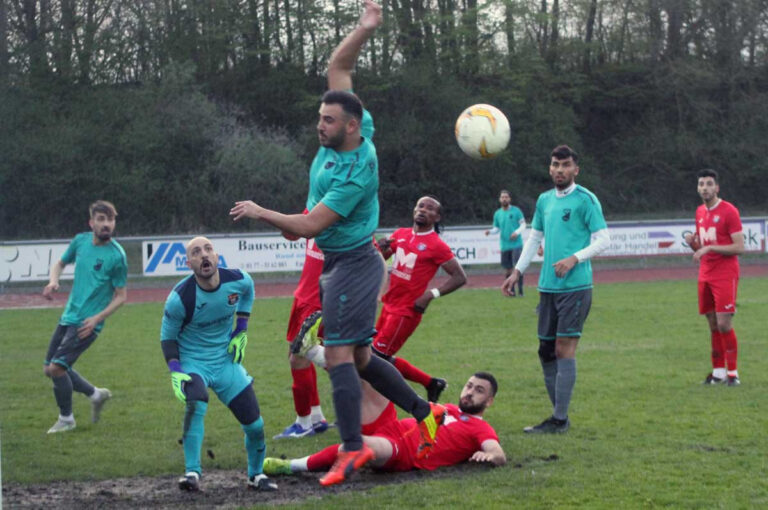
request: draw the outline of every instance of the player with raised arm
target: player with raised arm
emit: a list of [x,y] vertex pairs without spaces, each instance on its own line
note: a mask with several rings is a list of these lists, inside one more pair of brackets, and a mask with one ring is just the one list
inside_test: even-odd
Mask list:
[[733,204],[719,198],[719,175],[714,169],[704,169],[698,173],[697,191],[703,202],[696,210],[696,232],[687,234],[685,239],[694,251],[693,260],[699,263],[698,288],[699,313],[706,316],[711,333],[711,354],[712,372],[706,377],[704,384],[726,384],[730,386],[740,385],[737,363],[737,337],[731,323],[736,310],[736,297],[740,270],[737,256],[744,252],[744,236],[739,211]]
[[[439,378],[434,378],[399,356],[395,356],[418,326],[430,302],[457,289],[466,283],[466,274],[449,247],[439,236],[442,206],[434,196],[424,196],[418,200],[413,212],[413,223],[411,227],[398,229],[385,239],[379,240],[379,246],[385,259],[394,257],[391,271],[389,288],[382,298],[383,306],[376,325],[376,333],[372,346],[375,353],[393,364],[407,380],[416,382],[426,387],[429,402],[437,402],[441,393],[446,386],[446,380]],[[428,290],[427,286],[441,267],[450,277],[440,286]]]
[[[471,376],[462,389],[458,406],[447,403],[445,422],[438,432],[435,447],[426,459],[418,459],[418,436],[414,433],[415,421],[411,418],[399,420],[392,404],[366,384],[364,388],[363,423],[364,441],[375,453],[375,460],[370,464],[377,470],[396,472],[415,470],[432,470],[445,466],[455,465],[466,461],[491,464],[497,466],[506,464],[506,457],[495,431],[484,419],[484,413],[493,402],[498,388],[496,379],[488,372],[478,372]],[[289,475],[301,472],[324,471],[334,460],[341,445],[333,445],[307,457],[292,459],[266,458],[264,466],[269,475]]]
[[317,129],[320,146],[310,168],[307,208],[310,213],[288,215],[264,208],[251,201],[237,201],[229,213],[235,221],[247,217],[263,221],[290,235],[315,239],[326,258],[320,282],[326,358],[332,387],[338,427],[344,446],[331,469],[320,481],[323,486],[341,483],[354,471],[371,460],[375,453],[363,443],[360,431],[361,378],[417,418],[422,441],[419,455],[426,456],[430,450],[445,410],[420,398],[391,364],[371,355],[370,344],[373,336],[379,293],[385,270],[383,260],[370,241],[378,223],[378,161],[373,141],[373,119],[352,91],[352,72],[361,48],[383,21],[381,6],[370,0],[364,0],[365,8],[358,25],[334,50],[328,68],[328,90],[322,98]]
[[549,172],[555,187],[538,197],[530,235],[514,271],[502,286],[502,293],[510,296],[516,282],[529,265],[541,242],[544,238],[544,256],[538,284],[540,294],[538,328],[539,348],[538,352],[547,392],[553,407],[553,414],[541,423],[524,429],[525,433],[565,433],[570,427],[568,411],[576,378],[576,351],[583,327],[591,306],[593,281],[590,259],[608,247],[610,238],[600,203],[594,194],[574,181],[579,170],[577,153],[564,144],[555,148],[551,154]]
[[248,467],[247,488],[264,491],[277,491],[277,485],[264,474],[262,468],[266,450],[264,438],[264,423],[252,385],[253,379],[242,366],[247,342],[246,332],[254,297],[253,281],[247,272],[218,268],[219,258],[210,240],[204,237],[194,237],[186,246],[187,266],[194,272],[176,285],[166,300],[161,330],[161,347],[170,372],[172,387],[175,395],[185,406],[182,437],[185,461],[185,475],[178,480],[179,489],[189,491],[200,491],[201,465],[201,451],[204,433],[204,420],[208,405],[208,388],[213,389],[220,401],[226,405],[240,423],[244,433]]
[[[324,432],[329,426],[321,409],[317,385],[317,377],[314,365],[305,358],[291,352],[289,343],[289,360],[293,383],[292,390],[294,405],[297,416],[295,421],[273,439],[297,438]],[[308,317],[322,309],[319,293],[319,279],[322,272],[324,256],[313,239],[307,239],[306,244],[304,264],[294,297],[286,338],[290,343],[299,335],[302,325]]]
[[[505,271],[505,279],[510,276],[520,256],[523,245],[523,233],[526,227],[526,223],[521,210],[517,207],[511,204],[511,197],[509,191],[501,190],[499,197],[500,208],[495,211],[493,218],[493,228],[485,231],[485,236],[497,234],[497,232],[500,236],[501,264]],[[518,277],[518,292],[512,291],[509,296],[523,296],[523,276]]]
[[112,395],[108,389],[95,387],[72,368],[74,363],[95,341],[103,327],[105,319],[113,313],[126,301],[127,259],[122,246],[113,239],[117,213],[113,203],[99,199],[89,206],[89,224],[91,231],[79,234],[73,238],[61,259],[51,266],[49,282],[43,290],[43,296],[52,300],[52,293],[59,289],[59,279],[66,265],[75,263],[74,282],[64,311],[50,341],[44,364],[44,374],[52,380],[54,396],[59,409],[58,418],[47,434],[69,431],[75,428],[76,424],[72,410],[72,395],[74,391],[87,395],[91,402],[91,419],[93,423],[99,421],[102,408]]

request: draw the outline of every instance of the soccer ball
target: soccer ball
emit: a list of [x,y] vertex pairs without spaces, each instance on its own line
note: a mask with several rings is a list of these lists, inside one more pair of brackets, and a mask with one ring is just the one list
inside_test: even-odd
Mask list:
[[495,157],[506,148],[510,139],[510,125],[505,115],[496,107],[486,104],[476,104],[465,109],[458,118],[455,125],[455,134],[458,145],[465,154],[475,159],[489,159]]

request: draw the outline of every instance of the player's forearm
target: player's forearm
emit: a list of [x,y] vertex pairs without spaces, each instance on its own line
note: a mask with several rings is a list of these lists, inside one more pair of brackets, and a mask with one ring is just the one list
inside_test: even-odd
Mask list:
[[96,315],[97,322],[102,322],[113,313],[121,306],[124,304],[127,299],[127,291],[125,287],[115,289],[115,291],[112,299],[106,308]]
[[610,244],[610,236],[607,228],[595,232],[595,238],[588,246],[583,249],[578,251],[574,255],[578,260],[579,262],[583,262],[597,255],[608,248]]
[[178,343],[176,340],[161,340],[161,346],[162,350],[166,363],[168,363],[173,360],[180,361],[180,357]]
[[375,32],[376,28],[367,28],[359,24],[353,31],[346,36],[334,51],[329,62],[329,73],[334,72],[351,73],[354,69],[357,59],[362,48],[367,41]]
[[58,285],[59,283],[60,277],[63,271],[65,264],[60,260],[51,265],[50,270],[49,283],[53,285]]
[[709,251],[723,255],[738,255],[742,254],[745,250],[743,243],[734,243],[727,245],[709,245]]
[[526,228],[526,224],[525,220],[521,220],[520,225],[514,232],[514,233],[518,234],[518,236],[522,235]]
[[438,289],[440,295],[445,295],[450,293],[465,285],[467,280],[466,273],[456,259],[453,259],[442,266],[449,275],[449,279],[444,282]]
[[282,231],[301,237],[308,238],[313,238],[324,229],[314,226],[307,215],[299,214],[286,215],[272,210],[264,210],[260,219]]
[[524,273],[532,260],[544,236],[543,232],[538,230],[532,229],[531,234],[525,243],[519,259],[515,267],[515,268],[520,274]]

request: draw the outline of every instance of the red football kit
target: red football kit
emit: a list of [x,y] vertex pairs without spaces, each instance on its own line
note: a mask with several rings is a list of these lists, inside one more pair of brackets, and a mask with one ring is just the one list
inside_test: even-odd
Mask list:
[[319,280],[323,268],[324,256],[322,252],[317,246],[314,239],[307,239],[304,264],[298,285],[294,293],[294,299],[288,326],[287,341],[291,342],[298,333],[304,320],[312,313],[321,309],[321,302],[319,292]]
[[[713,252],[709,252],[701,257],[699,272],[699,310],[702,315],[714,311],[720,313],[734,313],[739,273],[738,255],[725,255]],[[732,235],[742,232],[742,226],[739,213],[736,207],[724,200],[721,200],[710,210],[703,204],[698,207],[696,213],[696,230],[701,246],[733,244]]]
[[[446,412],[444,423],[438,430],[435,445],[427,457],[421,460],[415,459],[420,439],[415,419],[409,418],[397,421],[390,418],[387,423],[379,423],[379,427],[372,435],[388,438],[393,448],[393,455],[381,469],[389,471],[408,471],[414,469],[433,470],[443,466],[455,465],[466,461],[481,448],[482,443],[487,440],[498,440],[498,436],[492,427],[480,417],[464,413],[454,404],[445,404]],[[393,414],[385,412],[381,415],[391,417]]]
[[455,257],[448,246],[434,230],[424,233],[414,232],[412,228],[402,228],[395,231],[389,238],[393,261],[391,270],[389,287],[382,299],[383,307],[376,325],[377,334],[374,339],[374,349],[388,355],[393,355],[399,350],[421,321],[422,315],[414,309],[414,303],[423,293],[441,265]]

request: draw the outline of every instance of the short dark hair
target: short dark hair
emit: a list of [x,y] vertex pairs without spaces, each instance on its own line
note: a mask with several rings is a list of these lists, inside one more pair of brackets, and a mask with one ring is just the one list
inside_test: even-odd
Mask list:
[[578,161],[578,154],[572,149],[566,145],[559,145],[553,149],[550,156],[556,158],[554,159],[563,160],[568,159],[570,156],[576,164]]
[[89,212],[91,219],[98,213],[102,213],[111,219],[117,216],[117,212],[115,206],[111,202],[103,200],[98,200],[89,206]]
[[359,121],[362,121],[363,111],[363,105],[359,98],[354,94],[350,92],[337,90],[328,90],[323,96],[321,102],[327,104],[339,104],[345,113],[354,117]]
[[502,189],[499,193],[499,195],[506,194],[511,197],[511,193],[507,190],[506,189]]
[[498,384],[494,376],[488,372],[480,371],[473,374],[474,377],[488,381],[490,383],[492,392],[492,396],[495,396],[498,390]]
[[698,172],[697,175],[697,179],[705,177],[712,177],[717,185],[719,182],[719,175],[717,171],[716,170],[707,168],[708,169],[703,169]]

